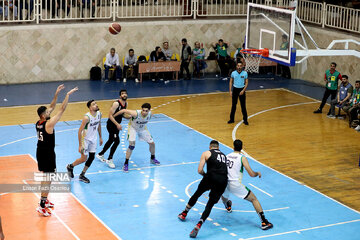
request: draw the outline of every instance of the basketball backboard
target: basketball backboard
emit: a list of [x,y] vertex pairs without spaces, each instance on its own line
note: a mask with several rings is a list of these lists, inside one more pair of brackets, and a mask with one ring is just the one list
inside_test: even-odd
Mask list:
[[295,19],[296,16],[295,11],[262,5],[250,3],[248,5],[247,24],[245,46],[246,49],[262,49],[266,48],[269,49],[269,55],[266,59],[272,60],[288,66],[294,66],[296,58],[296,50],[293,45],[294,41]]

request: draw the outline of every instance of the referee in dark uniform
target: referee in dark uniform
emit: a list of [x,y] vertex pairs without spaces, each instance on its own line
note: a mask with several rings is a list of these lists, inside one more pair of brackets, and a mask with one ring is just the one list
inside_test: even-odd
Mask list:
[[[195,238],[202,225],[209,215],[214,205],[217,203],[224,192],[227,186],[228,177],[227,176],[227,161],[226,156],[219,149],[219,144],[216,140],[212,140],[210,143],[209,151],[206,151],[202,154],[198,168],[198,173],[204,177],[199,184],[197,189],[190,199],[184,211],[177,216],[181,221],[185,221],[188,212],[196,203],[199,197],[206,191],[210,190],[209,199],[207,203],[204,211],[198,223],[195,227],[190,234],[190,237]],[[207,173],[204,172],[204,168],[205,162],[207,165]]]
[[[109,133],[109,137],[107,142],[105,144],[101,152],[98,153],[97,158],[98,158],[103,162],[107,162],[108,166],[111,168],[115,168],[115,166],[112,159],[115,152],[120,142],[119,133],[119,131],[123,129],[122,128],[121,124],[123,115],[119,115],[114,118],[113,115],[117,113],[119,111],[127,108],[127,99],[128,95],[126,90],[122,89],[119,93],[119,99],[113,103],[109,113],[109,117],[107,123],[107,129]],[[105,152],[110,148],[111,146],[110,153],[107,160],[104,157]]]
[[247,88],[248,84],[248,73],[244,70],[243,69],[243,63],[239,62],[238,64],[237,62],[236,70],[232,72],[229,84],[229,92],[231,97],[232,95],[232,106],[230,115],[230,119],[228,122],[229,124],[234,123],[236,108],[237,102],[239,97],[243,118],[244,124],[248,126],[248,119],[246,107],[246,94],[245,92]]
[[[37,110],[40,119],[37,121],[36,126],[37,136],[38,140],[37,145],[36,156],[38,164],[38,170],[44,173],[54,173],[56,170],[56,158],[54,149],[55,147],[55,133],[54,128],[57,122],[59,121],[67,106],[70,94],[78,90],[78,87],[74,88],[67,93],[65,98],[63,101],[59,111],[54,117],[50,118],[50,115],[55,108],[59,92],[65,88],[64,85],[59,85],[57,89],[53,99],[48,108],[45,106],[40,106]],[[47,198],[49,191],[43,189],[49,189],[51,182],[49,181],[42,181],[41,184],[42,189],[41,194],[40,205],[37,209],[38,212],[44,216],[50,216],[52,212],[48,209],[54,206]]]

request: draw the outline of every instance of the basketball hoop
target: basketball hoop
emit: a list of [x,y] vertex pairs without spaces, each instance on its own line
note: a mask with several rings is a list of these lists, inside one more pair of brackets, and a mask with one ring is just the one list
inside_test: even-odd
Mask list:
[[246,63],[245,67],[245,71],[249,72],[250,73],[259,73],[259,67],[261,59],[262,56],[267,57],[269,56],[269,49],[265,49],[267,48],[263,49],[244,49],[240,50],[241,53]]

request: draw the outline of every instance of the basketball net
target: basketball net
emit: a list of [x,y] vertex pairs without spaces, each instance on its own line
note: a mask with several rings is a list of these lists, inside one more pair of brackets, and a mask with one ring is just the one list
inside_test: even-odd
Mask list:
[[240,51],[244,59],[246,64],[245,67],[245,71],[247,71],[249,73],[259,73],[259,67],[261,59],[261,56],[263,56],[267,57],[269,53],[268,49],[244,49]]
[[259,69],[260,61],[261,59],[259,55],[255,55],[243,53],[241,53],[244,59],[246,64],[245,65],[245,71],[249,73],[259,73]]

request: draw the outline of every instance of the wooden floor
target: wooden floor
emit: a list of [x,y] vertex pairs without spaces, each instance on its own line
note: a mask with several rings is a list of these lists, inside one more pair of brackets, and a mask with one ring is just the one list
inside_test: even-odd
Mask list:
[[[282,89],[247,91],[247,105],[250,126],[240,125],[236,132],[236,137],[243,140],[245,151],[259,161],[288,176],[293,178],[350,207],[360,211],[360,180],[359,155],[360,151],[359,138],[359,133],[349,128],[346,120],[328,119],[325,114],[315,114],[311,113],[320,105],[317,101]],[[162,97],[138,99],[129,99],[129,109],[140,109],[141,103],[150,102],[154,108],[153,113],[163,113],[227,145],[232,146],[232,132],[236,124],[227,124],[231,105],[231,99],[228,93],[214,93],[198,95]],[[37,119],[36,106],[0,108],[0,125],[10,125],[30,123],[35,123]],[[86,110],[86,103],[70,103],[62,120],[78,120]],[[105,118],[112,101],[99,101],[98,104]],[[236,123],[242,119],[240,108],[236,114]],[[328,106],[323,110],[326,114]],[[208,146],[204,146],[205,151]]]

